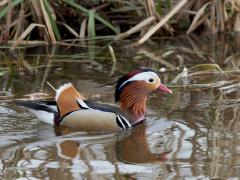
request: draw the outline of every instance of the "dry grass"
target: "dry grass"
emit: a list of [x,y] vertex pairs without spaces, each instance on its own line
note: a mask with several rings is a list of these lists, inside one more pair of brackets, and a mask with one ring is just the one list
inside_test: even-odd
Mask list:
[[[38,0],[40,1],[30,0],[26,1],[22,0],[2,0],[0,3],[0,41],[7,44],[10,40],[15,41],[14,46],[37,40],[42,40],[51,44],[54,44],[62,40],[77,38],[75,39],[95,38],[100,36],[113,35],[115,40],[126,38],[139,37],[136,45],[140,45],[154,35],[157,36],[176,35],[182,33],[191,34],[189,33],[209,32],[214,33],[228,31],[240,31],[240,0],[205,0],[201,1],[195,0],[144,0],[116,1],[112,0],[106,1],[83,1],[77,0],[73,1],[65,0],[56,1],[46,0]],[[34,24],[42,28],[32,28]]]

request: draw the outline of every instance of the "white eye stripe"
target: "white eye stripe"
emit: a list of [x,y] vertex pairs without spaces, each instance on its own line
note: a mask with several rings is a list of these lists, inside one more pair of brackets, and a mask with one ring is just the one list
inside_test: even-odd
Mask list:
[[153,82],[156,80],[154,79],[159,79],[158,75],[156,73],[152,72],[141,72],[143,73],[139,73],[135,75],[123,83],[120,87],[120,89],[126,84],[129,82],[134,81],[141,81],[143,80],[149,83],[149,79],[153,79],[154,80]]

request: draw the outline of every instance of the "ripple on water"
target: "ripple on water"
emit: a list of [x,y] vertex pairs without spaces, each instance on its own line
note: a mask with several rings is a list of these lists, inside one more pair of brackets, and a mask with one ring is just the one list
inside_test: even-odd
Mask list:
[[[21,178],[36,179],[136,179],[209,179],[213,178],[232,179],[240,179],[240,136],[239,103],[235,103],[239,98],[239,91],[229,92],[229,87],[238,84],[239,78],[239,38],[224,34],[219,41],[214,35],[204,38],[200,38],[193,35],[187,37],[153,40],[140,47],[125,46],[127,42],[112,45],[116,51],[117,62],[113,67],[109,57],[107,46],[93,47],[70,48],[65,46],[32,48],[27,49],[24,58],[35,71],[31,74],[24,70],[18,71],[13,75],[7,72],[0,79],[0,90],[3,91],[8,88],[11,95],[15,94],[22,97],[26,94],[40,91],[49,92],[49,88],[45,84],[46,79],[56,87],[65,82],[72,82],[87,98],[101,102],[108,102],[113,103],[114,83],[122,74],[137,67],[150,67],[159,71],[163,66],[162,62],[178,67],[186,66],[190,72],[184,79],[175,80],[180,72],[173,71],[166,66],[166,71],[160,74],[164,83],[168,83],[177,80],[175,84],[171,84],[174,93],[170,96],[152,94],[148,102],[148,113],[146,122],[128,131],[117,133],[86,133],[57,128],[40,122],[30,113],[25,109],[16,106],[11,103],[0,103],[0,176],[9,179]],[[192,67],[200,63],[217,63],[220,67],[228,72],[232,70],[236,73],[226,77],[219,72],[199,71]],[[41,55],[37,54],[46,50],[46,54]],[[226,87],[219,89],[226,81]],[[35,59],[39,60],[35,65]],[[230,79],[234,77],[234,83]]]

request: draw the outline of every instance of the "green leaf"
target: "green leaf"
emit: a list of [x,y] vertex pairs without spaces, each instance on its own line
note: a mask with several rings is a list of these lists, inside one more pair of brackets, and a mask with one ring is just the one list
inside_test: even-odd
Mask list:
[[[121,33],[120,32],[118,28],[116,28],[109,22],[100,16],[98,14],[94,13],[94,17],[99,21],[109,28],[117,34]],[[78,10],[79,10],[88,16],[89,16],[89,11],[91,11],[82,6],[78,4],[73,1],[67,0],[62,0],[62,1]]]
[[0,71],[0,77],[6,74],[6,71]]
[[192,70],[214,70],[214,69],[221,72],[225,72],[218,66],[220,65],[214,64],[199,64],[195,66],[189,69]]
[[156,5],[156,9],[159,15],[161,15],[162,11],[161,3],[159,2],[157,2]]
[[92,10],[89,11],[88,26],[88,35],[93,38],[96,36],[95,29],[95,16],[94,18],[95,12]]
[[[7,5],[6,7],[5,7],[1,10],[0,11],[0,19],[4,17],[7,13],[9,8]],[[13,3],[13,6],[15,6],[21,3],[23,0],[15,0],[11,3]]]
[[44,6],[48,15],[53,31],[58,41],[62,40],[61,39],[61,36],[57,25],[54,18],[51,13],[51,10],[49,9],[52,9],[51,6],[47,0],[42,1],[44,2]]
[[165,0],[166,4],[167,2],[167,6],[170,10],[172,7],[172,0]]

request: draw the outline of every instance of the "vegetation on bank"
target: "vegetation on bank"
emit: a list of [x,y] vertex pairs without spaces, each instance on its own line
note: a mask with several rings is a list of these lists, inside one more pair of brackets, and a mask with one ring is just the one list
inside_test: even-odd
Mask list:
[[115,39],[119,39],[135,37],[140,38],[136,43],[140,45],[152,36],[164,36],[169,35],[173,36],[182,33],[188,34],[194,32],[207,32],[240,31],[240,0],[145,0],[91,0],[87,1],[77,0],[2,0],[0,3],[0,39],[3,44],[8,42],[13,43],[13,48],[20,44],[29,43],[38,43],[42,41],[52,44],[69,39],[81,39],[112,36]]

